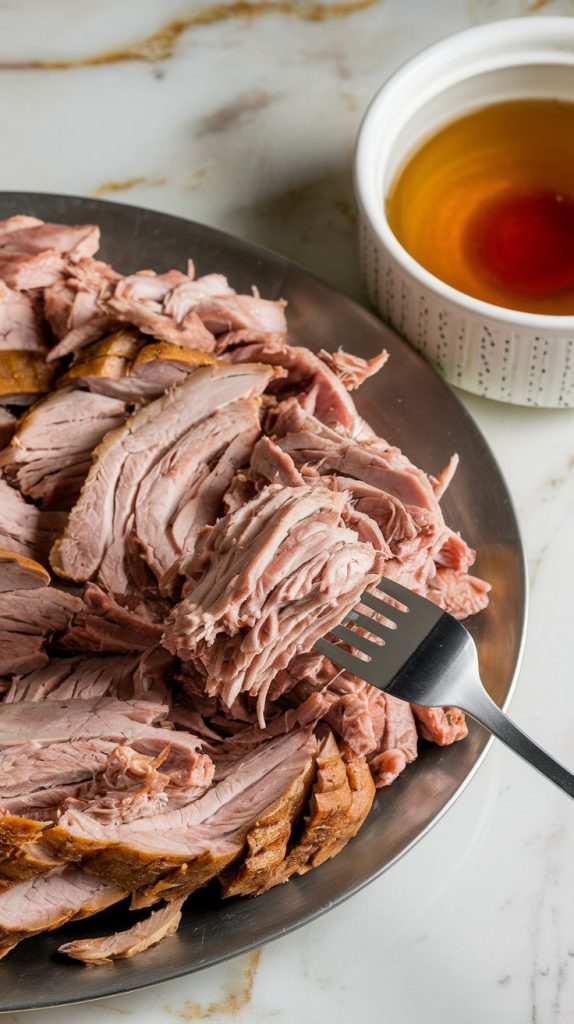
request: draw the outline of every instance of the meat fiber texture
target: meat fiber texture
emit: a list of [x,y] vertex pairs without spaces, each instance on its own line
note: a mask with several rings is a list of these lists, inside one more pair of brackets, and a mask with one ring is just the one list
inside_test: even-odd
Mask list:
[[186,558],[181,570],[187,578],[186,593],[169,618],[163,642],[173,654],[192,661],[205,678],[206,694],[220,697],[228,708],[243,691],[256,697],[260,727],[265,728],[265,696],[278,670],[284,669],[299,652],[308,650],[356,605],[364,588],[381,577],[385,557],[370,540],[362,540],[354,524],[347,496],[321,487],[286,487],[271,484],[243,508],[220,519],[216,526],[204,528],[192,554]]
[[372,804],[375,786],[386,787],[415,760],[420,738],[445,746],[466,736],[465,716],[455,708],[428,709],[398,701],[345,672],[314,651],[312,645],[358,603],[365,588],[387,574],[462,618],[480,611],[488,602],[488,584],[470,573],[475,553],[444,521],[440,501],[457,467],[456,454],[435,478],[365,424],[349,394],[388,362],[384,351],[369,360],[343,351],[315,353],[289,344],[284,301],[237,293],[221,273],[197,277],[193,266],[160,274],[145,269],[125,277],[97,259],[98,227],[51,225],[23,215],[0,223],[0,407],[0,435],[5,446],[0,453],[0,957],[28,936],[95,913],[130,896],[132,909],[167,904],[115,935],[66,943],[61,952],[90,964],[132,956],[174,933],[185,898],[217,877],[224,896],[258,894],[333,857],[360,828]]

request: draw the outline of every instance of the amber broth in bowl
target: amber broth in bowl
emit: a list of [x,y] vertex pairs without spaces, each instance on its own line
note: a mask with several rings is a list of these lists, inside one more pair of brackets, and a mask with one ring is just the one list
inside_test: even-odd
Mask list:
[[396,177],[386,198],[387,217],[394,235],[411,256],[442,281],[475,298],[514,310],[557,315],[574,315],[574,103],[532,99],[497,103],[467,114],[441,128],[412,154]]

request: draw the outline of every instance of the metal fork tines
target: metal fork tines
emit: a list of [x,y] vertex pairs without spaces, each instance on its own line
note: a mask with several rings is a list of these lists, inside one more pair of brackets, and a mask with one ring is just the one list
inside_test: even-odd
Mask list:
[[403,700],[428,707],[454,706],[464,710],[570,795],[574,797],[574,775],[525,735],[497,706],[488,695],[481,682],[476,648],[473,639],[462,624],[436,605],[393,580],[382,578],[375,589],[362,594],[359,605],[347,615],[343,622],[330,631],[335,640],[323,638],[316,642],[315,649],[346,671]]

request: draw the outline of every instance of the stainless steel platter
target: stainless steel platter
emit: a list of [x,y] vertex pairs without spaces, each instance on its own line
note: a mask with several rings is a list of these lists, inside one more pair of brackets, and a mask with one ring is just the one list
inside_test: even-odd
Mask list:
[[[356,404],[375,430],[405,450],[420,467],[437,474],[455,450],[462,462],[443,503],[447,520],[477,551],[476,572],[493,584],[491,605],[470,626],[479,648],[483,677],[497,703],[507,702],[518,670],[525,627],[527,586],[523,553],[516,519],[504,480],[484,438],[455,395],[410,347],[365,310],[279,255],[193,222],[129,206],[66,196],[9,193],[0,195],[0,219],[19,212],[58,222],[100,224],[103,238],[101,256],[123,272],[149,267],[160,271],[184,266],[192,256],[199,274],[214,271],[225,273],[238,291],[248,291],[254,282],[265,297],[286,297],[292,341],[315,349],[343,347],[367,357],[386,347],[392,355],[387,368],[359,390]],[[263,944],[302,925],[348,897],[386,870],[431,828],[461,792],[483,756],[490,740],[481,728],[471,723],[467,740],[444,749],[422,743],[419,758],[388,790],[379,791],[371,814],[357,837],[333,861],[258,898],[219,902],[212,888],[192,897],[178,934],[134,960],[88,970],[59,957],[56,950],[63,941],[124,927],[127,915],[121,908],[25,942],[0,963],[0,1011],[44,1007],[128,991],[193,972]]]

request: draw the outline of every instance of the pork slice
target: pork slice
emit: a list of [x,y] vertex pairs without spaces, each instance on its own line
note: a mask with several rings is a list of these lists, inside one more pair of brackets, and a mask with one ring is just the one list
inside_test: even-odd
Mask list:
[[53,368],[47,365],[43,352],[27,349],[6,349],[0,352],[0,406],[27,406],[49,391],[52,385],[54,374]]
[[[157,398],[169,388],[180,384],[200,366],[212,365],[214,357],[203,351],[164,342],[153,343],[148,341],[128,358],[114,354],[95,354],[72,366],[64,378],[91,391],[132,403]],[[86,351],[86,356],[103,346],[101,342]],[[129,333],[124,331],[117,334]]]
[[277,870],[284,861],[294,825],[302,811],[315,776],[316,759],[310,756],[298,775],[275,802],[271,805],[255,820],[246,837],[246,849],[241,861],[222,873],[221,878],[223,898],[238,895],[254,895],[268,888]]
[[256,477],[260,477],[268,483],[277,483],[286,486],[298,486],[305,483],[305,479],[296,467],[290,456],[279,447],[271,438],[264,436],[258,441],[253,450],[250,462],[250,470]]
[[22,419],[10,444],[0,455],[0,463],[6,479],[26,496],[38,501],[45,508],[69,509],[77,499],[83,480],[89,469],[91,454],[108,432],[117,428],[123,423],[127,415],[125,403],[105,396],[82,391],[57,391],[38,403]]
[[86,874],[75,868],[59,868],[53,871],[22,882],[0,895],[0,957],[18,942],[25,938],[47,930],[52,930],[82,912],[94,913],[121,900],[126,894],[110,883]]
[[0,675],[23,674],[42,667],[49,660],[44,651],[45,642],[64,632],[74,615],[83,605],[79,598],[47,586],[31,589],[0,592]]
[[[213,764],[208,756],[197,753],[198,739],[186,733],[177,733],[161,727],[144,726],[126,742],[118,744],[115,739],[68,740],[41,746],[33,741],[0,752],[1,767],[10,774],[3,783],[0,795],[0,843],[9,860],[17,850],[41,837],[39,822],[54,822],[69,809],[82,810],[89,817],[102,822],[116,824],[140,816],[152,815],[191,802],[209,786],[213,775]],[[50,846],[63,859],[78,859],[77,853],[61,837],[59,842],[51,841]]]
[[3,703],[12,703],[20,701],[38,701],[49,699],[50,694],[69,678],[82,659],[52,659],[40,668],[23,675],[17,675],[13,677],[2,698]]
[[377,356],[367,360],[340,349],[335,352],[329,352],[322,350],[318,353],[319,357],[336,375],[347,390],[352,391],[356,389],[368,378],[375,374],[385,365],[389,357],[389,353],[385,349]]
[[[19,746],[12,746],[0,751],[0,807],[5,808],[5,801],[12,797],[32,794],[39,790],[65,786],[91,779],[104,770],[115,747],[113,740],[104,740],[97,737],[88,739],[53,742],[46,746],[39,746],[33,734],[29,742],[23,741]],[[3,708],[0,712],[0,723],[3,719]]]
[[[92,372],[97,376],[101,374],[105,376],[109,372],[108,361],[115,359],[123,364],[130,365],[138,352],[148,339],[137,330],[130,328],[118,328],[118,329],[91,343],[85,348],[74,352],[72,362],[68,370],[59,380],[60,386],[65,382],[70,382],[74,386],[80,386],[75,382],[85,372]],[[111,368],[116,364],[110,363]]]
[[57,536],[63,531],[66,520],[65,513],[57,511],[44,511],[27,502],[15,489],[8,484],[0,472],[0,545],[2,549],[11,551],[34,560],[46,561],[50,550]]
[[144,652],[157,646],[161,639],[163,628],[142,605],[138,611],[131,611],[121,606],[109,595],[94,584],[87,584],[83,597],[83,603],[74,616],[69,626],[59,640],[59,645],[72,650],[105,652],[112,653],[135,652]]
[[137,412],[122,427],[108,435],[97,450],[80,498],[71,513],[63,537],[52,549],[52,563],[57,572],[72,579],[87,580],[97,573],[100,580],[111,593],[125,594],[130,582],[124,565],[126,540],[133,523],[134,504],[139,484],[168,449],[192,427],[217,409],[239,398],[249,398],[261,393],[270,378],[269,371],[260,366],[234,367],[222,365],[200,368],[181,385]]
[[44,830],[48,827],[48,823],[14,814],[9,813],[5,814],[0,814],[0,844],[4,847],[8,847],[12,848],[19,847],[38,839]]
[[283,488],[272,484],[243,509],[222,518],[211,531],[203,532],[192,555],[183,564],[189,582],[184,597],[169,616],[163,642],[174,655],[191,660],[206,678],[206,693],[221,696],[228,707],[242,691],[260,696],[259,719],[264,725],[263,700],[276,672],[286,667],[293,655],[309,648],[356,604],[362,590],[381,575],[384,558],[371,544],[359,541],[357,533],[343,524],[347,498],[318,487]]
[[[62,591],[47,587],[21,592],[15,591],[5,592],[0,595],[0,629],[8,633],[45,637],[57,632],[67,624],[68,617],[65,613],[73,614],[78,605],[68,601],[77,602],[77,599]],[[38,615],[44,621],[38,622]]]
[[411,705],[420,735],[426,740],[436,743],[440,746],[445,746],[465,738],[468,734],[464,712],[453,707],[437,708],[429,708],[414,704]]
[[397,449],[387,446],[385,442],[358,442],[347,438],[319,421],[317,417],[297,409],[293,402],[285,408],[284,415],[277,418],[275,424],[279,446],[291,456],[297,465],[314,466],[321,474],[336,473],[365,482],[399,499],[406,507],[413,506],[427,510],[436,516],[443,523],[437,500],[428,477]]
[[47,347],[46,336],[37,313],[36,307],[31,297],[27,294],[12,290],[4,282],[0,280],[0,351],[11,350],[24,350],[45,353]]
[[19,290],[29,290],[50,286],[62,278],[68,264],[92,256],[99,246],[99,228],[91,225],[68,226],[43,223],[25,226],[18,225],[14,218],[9,218],[0,237],[0,276],[9,286]]
[[135,693],[134,675],[140,664],[140,654],[130,655],[108,655],[96,657],[53,658],[41,669],[23,676],[15,676],[3,699],[4,704],[19,701],[89,699],[105,696],[111,696],[121,699],[130,699],[141,696]]
[[44,312],[54,334],[59,339],[46,358],[51,363],[71,353],[76,353],[106,335],[117,326],[115,319],[105,308],[104,302],[121,276],[105,263],[88,258],[84,258],[74,264],[67,264],[63,277],[44,290]]
[[185,897],[168,904],[164,907],[151,913],[150,917],[133,925],[125,931],[102,937],[68,942],[59,947],[59,951],[74,959],[90,964],[112,963],[114,960],[132,957],[159,943],[165,938],[175,933],[181,920],[181,910]]
[[46,223],[34,218],[26,218],[18,215],[0,222],[0,249],[1,253],[35,254],[50,250],[67,254],[73,262],[93,255],[99,247],[100,231],[96,225],[80,225],[72,226]]
[[409,704],[394,697],[389,694],[385,694],[386,711],[385,730],[378,749],[369,760],[369,766],[377,788],[391,785],[407,765],[417,758],[417,733],[415,721]]
[[31,216],[22,214],[18,214],[0,221],[0,245],[4,240],[8,241],[14,232],[33,227],[39,227],[44,223],[41,219]]
[[426,591],[426,596],[458,619],[462,619],[475,614],[487,607],[489,600],[490,585],[481,579],[450,567],[438,565],[434,574],[429,578]]
[[[120,279],[105,304],[106,311],[120,322],[135,326],[144,333],[153,335],[155,339],[212,352],[215,346],[214,337],[194,311],[194,303],[186,300],[182,293],[182,287],[188,288],[191,283],[185,275],[178,271],[171,271],[162,276],[146,271]],[[179,287],[180,291],[170,304],[169,299]]]
[[50,583],[50,576],[46,569],[37,562],[17,552],[0,548],[0,593],[15,590],[19,591],[44,587]]
[[[123,879],[130,889],[143,889],[138,905],[143,906],[162,898],[176,898],[207,882],[241,852],[246,834],[251,824],[263,810],[275,801],[298,774],[310,755],[316,750],[316,742],[309,730],[301,730],[268,742],[237,761],[227,776],[194,801],[176,809],[114,827],[104,825],[79,812],[69,811],[63,815],[57,827],[49,832],[50,845],[60,844],[71,855],[82,856],[89,870],[112,880]],[[166,878],[173,870],[178,872],[177,886],[173,877]]]
[[195,307],[196,313],[211,333],[215,335],[227,335],[218,345],[218,351],[223,351],[234,338],[235,332],[248,331],[250,337],[256,338],[258,342],[267,342],[269,338],[287,338],[287,326],[284,309],[287,303],[283,300],[266,300],[257,295],[239,295],[231,293],[206,298]]
[[197,308],[199,303],[207,302],[214,297],[232,296],[235,294],[226,277],[220,274],[213,273],[194,280],[188,276],[167,293],[164,299],[163,306],[165,314],[173,317],[176,323],[181,323],[190,311]]
[[4,814],[23,820],[33,820],[47,823],[56,821],[62,805],[70,798],[75,797],[82,783],[78,782],[60,786],[50,786],[49,788],[39,789],[13,797],[3,799]]
[[156,756],[138,751],[126,744],[118,745],[111,753],[103,771],[98,777],[84,783],[61,808],[63,816],[69,810],[77,811],[105,825],[116,826],[142,818],[147,818],[190,803],[199,797],[211,784],[214,771],[213,763],[208,755],[198,753],[189,746],[185,747],[185,759],[181,757],[181,746],[174,758],[171,753],[170,741]]
[[439,473],[438,477],[430,477],[435,494],[438,500],[441,499],[449,486],[456,472],[459,462],[459,456],[455,453],[450,457],[449,461],[443,470]]
[[0,751],[28,744],[32,741],[36,744],[45,745],[72,740],[86,740],[102,738],[118,742],[147,735],[149,726],[166,718],[169,709],[163,705],[156,705],[148,701],[120,701],[110,698],[96,698],[89,700],[21,702],[0,705]]
[[440,546],[434,555],[434,560],[437,566],[442,566],[456,570],[457,572],[466,573],[473,564],[476,558],[476,554],[463,539],[459,534],[447,528]]
[[202,350],[177,345],[164,342],[146,344],[138,353],[131,366],[129,386],[133,389],[132,393],[147,397],[157,397],[168,388],[183,382],[190,372],[199,367],[213,364],[215,358]]
[[48,655],[44,652],[42,635],[36,634],[23,634],[11,631],[3,627],[0,620],[0,671],[4,670],[6,674],[17,673],[26,673],[34,671],[44,666],[48,660]]
[[363,422],[359,416],[352,400],[340,380],[322,360],[308,349],[275,342],[251,344],[234,349],[226,354],[226,358],[236,363],[256,361],[282,367],[287,371],[287,378],[278,382],[276,388],[284,398],[294,393],[297,402],[324,424],[342,428],[352,436],[360,430]]
[[285,881],[294,874],[301,875],[337,854],[360,829],[373,803],[375,788],[365,759],[361,757],[345,762],[332,735],[328,733],[317,755],[317,774],[301,834],[288,851],[286,857],[266,878],[263,886],[257,890],[262,892],[274,885]]
[[254,443],[260,431],[257,400],[249,399],[230,403],[193,427],[159,460],[140,484],[135,503],[134,531],[146,562],[159,580],[178,557],[191,546],[200,528],[215,521],[219,513],[222,499],[237,468],[248,460]]
[[[149,649],[138,655],[138,662],[132,678],[133,694],[134,699],[148,699],[172,705],[173,701],[173,681],[175,674],[175,660],[163,647],[150,647]],[[170,721],[173,721],[172,708],[170,708]],[[188,731],[195,731],[188,728]]]
[[13,850],[5,857],[0,859],[0,894],[6,891],[21,882],[54,869],[61,865],[60,858],[44,844],[40,841],[26,844]]
[[54,250],[46,250],[33,253],[26,253],[10,252],[0,248],[0,276],[7,285],[16,290],[28,291],[48,286],[61,278],[65,270],[66,260],[62,254]]
[[[291,679],[291,685],[284,688],[286,698],[295,708],[309,699],[311,694],[320,693],[324,698],[328,697],[322,717],[350,751],[357,756],[370,754],[378,748],[384,733],[386,718],[386,697],[381,691],[348,673],[341,670],[328,659],[315,652],[294,657],[287,670],[287,674]],[[273,688],[269,695],[274,697]]]
[[422,541],[427,542],[427,537],[421,537],[427,521],[425,517],[417,515],[412,508],[409,512],[401,500],[377,487],[359,480],[337,474],[331,477],[320,477],[334,489],[348,494],[356,511],[374,521],[381,531],[390,553],[398,559],[411,559]]
[[0,405],[0,450],[9,444],[17,425],[17,417],[11,412]]

